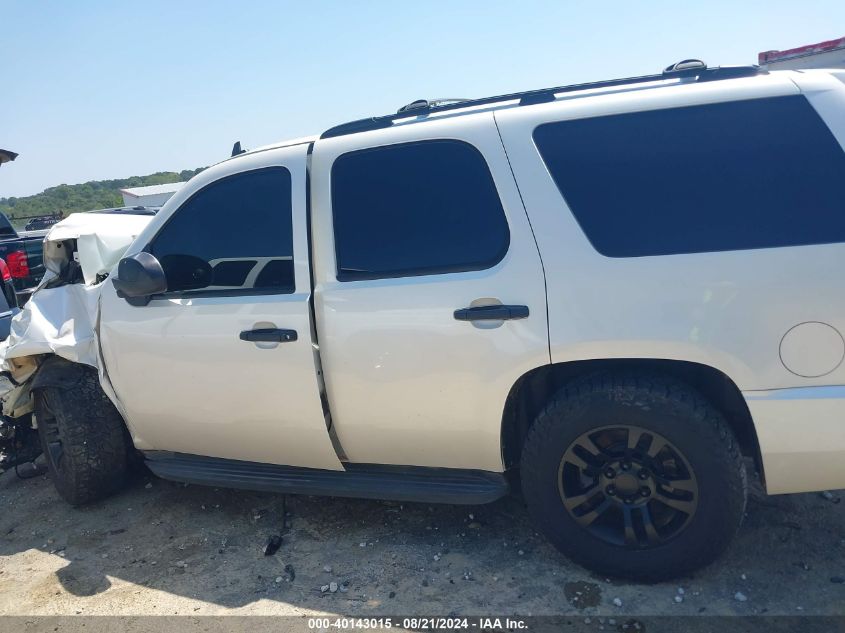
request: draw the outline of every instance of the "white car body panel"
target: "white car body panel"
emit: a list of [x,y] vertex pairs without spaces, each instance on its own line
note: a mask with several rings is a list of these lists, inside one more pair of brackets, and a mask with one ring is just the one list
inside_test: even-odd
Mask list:
[[0,350],[4,363],[4,370],[9,368],[7,360],[39,354],[55,354],[71,361],[99,368],[99,353],[96,337],[96,324],[101,286],[73,284],[54,288],[40,288],[12,320],[10,336],[0,344]]
[[[543,255],[549,290],[550,345],[552,362],[614,358],[672,359],[698,363],[718,369],[745,392],[845,384],[845,364],[819,377],[805,378],[788,371],[780,358],[780,343],[787,332],[800,323],[822,321],[845,333],[845,286],[840,275],[845,258],[845,244],[834,244],[633,258],[608,258],[597,252],[589,242],[565,202],[533,143],[532,131],[542,123],[573,118],[797,93],[802,80],[797,73],[777,73],[767,76],[587,97],[533,107],[498,110],[496,117]],[[845,486],[841,465],[845,457],[845,401],[836,398],[819,401],[807,396],[817,417],[793,400],[748,400],[758,436],[768,488],[774,492],[813,490],[824,480],[826,486]],[[805,77],[808,99],[822,113],[841,145],[845,146],[845,92],[841,83],[825,72],[811,81]],[[809,445],[834,453],[829,472],[824,474]],[[804,440],[790,449],[790,439],[799,434]],[[827,436],[837,438],[821,448]]]
[[823,387],[803,387],[765,391],[750,391],[743,394],[755,423],[762,456],[767,494],[793,493],[843,488],[845,480],[845,386],[827,386]]
[[[131,250],[141,250],[183,202],[205,185],[227,175],[280,164],[291,172],[293,190],[293,222],[296,292],[292,294],[249,295],[184,298],[154,298],[147,306],[132,306],[118,297],[111,283],[103,291],[100,333],[107,375],[122,406],[136,446],[143,450],[163,450],[239,460],[336,470],[342,469],[328,433],[320,401],[316,364],[310,333],[309,282],[305,206],[305,144],[268,150],[211,167],[182,188],[165,205]],[[297,330],[298,340],[283,344],[250,343],[238,339],[239,332],[263,327],[273,327]]]
[[[760,284],[761,279],[771,279],[771,271],[797,271],[777,283],[798,281],[809,297],[819,290],[806,284],[840,257],[845,246],[820,247],[777,249],[629,258],[608,258],[594,249],[567,206],[533,142],[532,133],[541,123],[584,117],[736,99],[739,93],[750,98],[797,93],[797,87],[786,78],[752,78],[595,96],[525,108],[513,108],[495,114],[543,256],[549,289],[550,343],[552,362],[609,358],[654,358],[686,360],[713,366],[734,379],[742,389],[775,388],[785,372],[777,355],[778,343],[788,327],[803,320],[773,309],[771,287]],[[753,322],[760,342],[749,341],[743,323]]]
[[[418,125],[397,126],[389,130],[322,140],[315,145],[312,160],[312,197],[316,319],[328,397],[336,432],[348,460],[356,462],[481,469],[502,472],[501,421],[507,394],[520,375],[549,361],[542,266],[531,231],[490,112]],[[507,218],[511,236],[509,249],[503,260],[489,270],[388,279],[337,281],[331,209],[331,165],[344,152],[372,146],[439,138],[460,139],[480,150],[489,166]],[[501,303],[528,305],[531,315],[526,319],[502,322],[496,327],[484,328],[454,319],[453,312],[479,299],[498,299]]]

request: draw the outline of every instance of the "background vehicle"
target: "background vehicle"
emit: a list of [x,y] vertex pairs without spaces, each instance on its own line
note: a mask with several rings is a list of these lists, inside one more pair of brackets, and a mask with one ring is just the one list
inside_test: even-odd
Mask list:
[[845,69],[845,37],[802,46],[786,50],[772,50],[758,53],[758,62],[760,66],[770,70],[788,70],[818,68],[834,68]]
[[[18,421],[1,416],[0,421],[0,472],[37,456],[41,452],[38,447],[37,434],[30,423],[29,415]],[[17,307],[16,296],[11,276],[6,263],[0,258],[0,278],[2,285],[2,292],[0,292],[0,341],[5,340],[9,334],[12,318]]]
[[62,219],[61,214],[52,214],[54,215],[41,216],[30,218],[25,226],[25,231],[31,231],[47,229]]
[[[134,448],[142,452],[154,474],[179,481],[260,490],[460,503],[485,503],[506,494],[517,468],[527,505],[537,525],[562,552],[600,573],[654,580],[684,574],[716,558],[737,531],[747,502],[747,462],[753,462],[770,494],[845,486],[845,339],[845,301],[839,273],[845,254],[845,216],[841,192],[845,169],[845,82],[837,72],[766,73],[755,67],[713,68],[689,59],[657,75],[563,87],[454,103],[415,102],[390,115],[343,124],[320,135],[239,154],[193,177],[139,232],[126,251],[90,265],[81,238],[47,239],[45,250],[54,279],[33,298],[49,326],[12,341],[4,358],[28,365],[41,439],[54,482],[63,498],[78,505],[118,490]],[[78,259],[82,275],[66,275]]]
[[11,321],[14,311],[17,307],[17,301],[12,278],[9,269],[4,260],[0,259],[0,283],[2,283],[2,292],[0,292],[0,341],[4,340],[9,334]]

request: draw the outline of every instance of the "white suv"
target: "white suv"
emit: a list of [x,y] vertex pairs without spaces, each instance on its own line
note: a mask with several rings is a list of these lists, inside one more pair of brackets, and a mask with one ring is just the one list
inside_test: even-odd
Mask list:
[[[746,505],[747,460],[772,494],[845,487],[845,283],[845,74],[835,71],[765,72],[755,67],[710,68],[693,61],[672,66],[662,74],[459,102],[416,102],[394,114],[341,125],[320,135],[241,153],[199,174],[171,198],[134,241],[108,280],[88,284],[91,332],[92,352],[68,352],[67,339],[28,356],[40,365],[31,384],[37,421],[56,487],[71,504],[97,499],[121,486],[130,451],[139,450],[152,472],[172,480],[282,492],[466,503],[495,501],[518,481],[535,522],[561,552],[600,573],[654,580],[683,574],[714,559],[736,533]],[[71,288],[54,281],[39,297]]]

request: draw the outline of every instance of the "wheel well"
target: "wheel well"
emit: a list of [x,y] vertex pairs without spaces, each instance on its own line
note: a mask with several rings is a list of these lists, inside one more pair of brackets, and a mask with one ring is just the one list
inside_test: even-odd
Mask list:
[[511,389],[506,401],[502,424],[502,447],[505,466],[511,468],[518,466],[523,443],[531,425],[550,398],[565,385],[577,379],[591,374],[621,371],[646,371],[650,373],[659,373],[681,380],[695,388],[721,412],[737,437],[743,455],[753,458],[758,471],[762,475],[762,463],[756,431],[746,403],[735,383],[721,371],[706,365],[683,361],[655,359],[603,359],[597,360],[575,361],[544,366],[531,371],[520,377]]
[[[55,387],[63,389],[74,389],[78,387],[86,374],[98,374],[97,368],[81,363],[77,363],[55,355],[50,355],[45,357],[36,372],[30,389],[35,394],[47,387]],[[131,433],[120,411],[116,409],[125,429],[128,442],[133,445]],[[100,385],[99,376],[97,375],[96,383],[107,399],[112,400]]]
[[41,363],[36,373],[31,387],[33,391],[48,387],[73,388],[78,384],[85,372],[93,370],[89,366],[73,362],[52,354]]

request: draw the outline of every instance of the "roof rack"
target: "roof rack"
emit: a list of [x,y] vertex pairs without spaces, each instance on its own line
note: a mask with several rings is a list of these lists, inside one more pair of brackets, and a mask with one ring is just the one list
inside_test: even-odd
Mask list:
[[398,120],[471,107],[489,105],[518,100],[520,106],[552,102],[558,94],[652,82],[680,78],[691,78],[698,82],[702,82],[752,76],[768,72],[756,65],[740,66],[728,66],[709,68],[702,60],[688,59],[672,65],[657,74],[607,80],[541,89],[475,99],[459,100],[438,100],[434,101],[418,100],[400,108],[395,114],[366,118],[338,125],[323,132],[319,138],[323,139],[391,127]]

